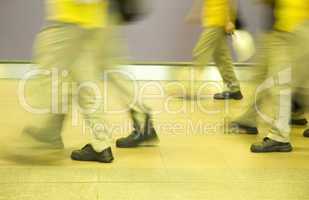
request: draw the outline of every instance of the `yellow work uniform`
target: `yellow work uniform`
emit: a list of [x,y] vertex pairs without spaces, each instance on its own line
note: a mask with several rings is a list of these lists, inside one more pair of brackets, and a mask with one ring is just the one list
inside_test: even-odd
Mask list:
[[[299,73],[295,75],[295,58],[298,57],[300,53],[295,52],[294,48],[304,52],[306,48],[300,48],[301,41],[297,46],[295,41],[300,41],[302,37],[296,30],[305,22],[308,17],[308,0],[276,0],[274,14],[275,12],[275,19],[274,30],[263,39],[263,50],[262,55],[259,61],[258,74],[260,74],[258,82],[258,87],[260,88],[268,83],[268,89],[271,89],[269,93],[273,100],[272,109],[273,116],[266,118],[257,110],[264,100],[266,94],[260,92],[255,100],[245,114],[238,118],[236,121],[243,125],[252,126],[257,126],[257,117],[260,116],[270,124],[271,128],[266,136],[272,139],[281,142],[290,142],[290,131],[289,122],[291,114],[291,92],[293,92],[291,85],[291,81],[297,81]],[[301,113],[293,113],[291,118],[295,119],[302,118]],[[306,38],[302,41],[307,44]]]
[[195,72],[195,77],[198,81],[200,75],[204,74],[199,70],[206,65],[213,59],[214,60],[219,71],[225,86],[228,87],[225,89],[232,92],[236,92],[240,90],[240,85],[234,70],[233,62],[229,47],[228,47],[226,35],[224,28],[213,26],[215,27],[209,27],[204,30],[200,37],[200,38],[193,51],[194,64],[197,68],[195,69],[196,73]]
[[59,22],[77,24],[83,27],[88,28],[97,28],[106,26],[107,22],[107,10],[108,5],[106,0],[47,0],[47,19],[50,21],[55,21]]
[[[60,74],[67,74],[55,82],[54,78],[48,75],[39,76],[35,81],[29,83],[30,92],[27,98],[29,102],[34,108],[47,109],[51,111],[43,115],[39,115],[33,126],[34,135],[40,135],[40,140],[53,146],[61,146],[61,131],[64,116],[69,112],[68,108],[77,105],[84,110],[77,109],[83,116],[87,133],[90,131],[94,137],[92,138],[91,143],[95,150],[99,152],[103,150],[111,145],[111,132],[103,126],[110,116],[104,115],[103,109],[108,105],[110,93],[117,94],[117,99],[121,100],[127,108],[131,103],[134,96],[133,86],[121,78],[122,76],[113,69],[113,75],[110,73],[104,73],[108,67],[117,66],[122,58],[122,51],[117,37],[114,37],[112,27],[106,26],[106,20],[107,10],[103,11],[106,5],[103,0],[102,2],[90,3],[77,3],[79,0],[48,0],[47,3],[48,12],[47,17],[51,22],[38,34],[34,48],[34,62],[44,71],[54,71]],[[81,87],[88,83],[99,85],[102,81],[103,74],[106,75],[106,89],[108,87],[108,95],[104,95],[104,101],[101,90],[95,90],[89,87],[83,87],[78,94],[74,88],[65,87],[72,84]],[[132,105],[130,108],[141,112],[144,107],[137,105]],[[68,97],[74,97],[72,101],[68,101]],[[77,114],[72,109],[72,115]],[[56,83],[58,83],[60,89],[54,89],[58,87]],[[100,91],[101,95],[96,94]]]
[[294,31],[296,27],[304,22],[304,21],[308,16],[308,1],[306,0],[278,0],[277,2],[276,0],[275,12],[274,10],[276,20],[274,25],[274,29],[281,31],[291,32]]
[[205,0],[204,5],[202,17],[202,22],[204,27],[213,26],[225,26],[228,21],[231,15],[229,5],[229,0]]
[[[239,82],[234,71],[233,61],[230,50],[228,46],[227,39],[227,35],[225,31],[225,26],[228,21],[229,17],[229,7],[228,0],[205,0],[203,12],[202,19],[204,30],[199,39],[193,51],[193,62],[195,67],[193,76],[195,80],[200,80],[203,73],[201,71],[213,58],[219,71],[225,86],[227,87],[226,90],[233,92],[240,91],[240,87]],[[192,90],[195,92],[195,89]]]

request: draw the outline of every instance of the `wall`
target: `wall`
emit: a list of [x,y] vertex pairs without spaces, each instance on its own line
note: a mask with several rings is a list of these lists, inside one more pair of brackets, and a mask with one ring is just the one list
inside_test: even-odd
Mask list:
[[[188,10],[191,5],[192,0],[148,0],[151,6],[151,13],[146,19],[136,24],[130,25],[124,28],[124,33],[127,38],[129,45],[130,53],[135,60],[144,61],[188,61],[191,57],[191,51],[196,41],[201,30],[198,25],[189,25],[184,23],[184,19]],[[31,48],[35,35],[40,29],[43,23],[44,4],[44,0],[1,0],[0,5],[0,60],[31,59]],[[260,25],[258,18],[259,11],[257,7],[247,0],[240,0],[240,11],[246,19],[246,23],[250,31],[255,32]]]

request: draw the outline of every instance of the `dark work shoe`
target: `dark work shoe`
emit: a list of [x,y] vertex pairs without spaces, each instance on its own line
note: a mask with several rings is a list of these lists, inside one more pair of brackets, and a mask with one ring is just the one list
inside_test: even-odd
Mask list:
[[234,133],[242,133],[251,135],[255,135],[258,134],[258,130],[257,127],[252,127],[245,125],[242,124],[237,122],[231,122],[229,126],[229,129],[231,129],[231,132]]
[[304,137],[309,137],[309,129],[306,129],[303,134]]
[[120,148],[132,148],[140,146],[151,146],[156,145],[159,143],[159,139],[154,129],[150,132],[146,134],[145,134],[135,131],[132,132],[129,136],[122,138],[117,139],[116,144],[117,147]]
[[110,147],[108,148],[107,148],[101,152],[96,152],[93,148],[91,144],[86,144],[82,149],[78,150],[74,150],[71,155],[72,160],[83,161],[96,161],[104,163],[110,163],[114,160],[113,155]]
[[241,91],[234,92],[226,91],[224,92],[215,94],[214,97],[214,99],[219,100],[225,100],[229,99],[240,100],[244,97],[243,96],[241,92]]
[[155,129],[153,126],[152,119],[151,121],[150,115],[147,114],[146,119],[146,123],[143,131],[140,130],[140,126],[133,116],[134,130],[129,136],[122,138],[120,138],[116,140],[116,146],[119,148],[132,148],[140,146],[151,146],[156,145],[159,143],[159,139]]
[[291,125],[302,126],[304,126],[308,124],[308,122],[306,118],[301,118],[303,119],[291,119],[290,122]]
[[267,137],[265,138],[264,138],[262,142],[254,144],[251,145],[251,152],[258,153],[276,152],[291,152],[293,148],[290,143],[284,143],[273,140]]

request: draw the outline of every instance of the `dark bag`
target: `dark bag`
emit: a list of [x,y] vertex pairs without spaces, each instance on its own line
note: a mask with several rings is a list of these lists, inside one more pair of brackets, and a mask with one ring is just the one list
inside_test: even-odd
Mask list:
[[245,26],[242,15],[240,12],[241,11],[237,12],[235,22],[235,27],[238,31],[239,30],[245,29]]
[[146,13],[146,10],[142,2],[142,0],[111,0],[111,2],[112,10],[118,12],[120,16],[120,20],[124,23],[128,23],[137,21],[144,17]]
[[237,19],[236,17],[235,24],[235,28],[238,30],[244,29],[244,25],[242,20],[238,17]]

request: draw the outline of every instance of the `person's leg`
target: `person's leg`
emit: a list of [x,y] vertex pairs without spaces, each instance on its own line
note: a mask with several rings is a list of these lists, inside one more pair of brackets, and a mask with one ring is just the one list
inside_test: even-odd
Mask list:
[[303,100],[303,95],[305,94],[300,94],[300,93],[296,91],[298,91],[298,89],[293,88],[292,102],[291,105],[292,107],[291,112],[291,119],[290,124],[292,125],[303,126],[307,125],[308,122],[305,116],[305,106]]
[[[112,138],[111,133],[106,123],[103,118],[102,100],[102,93],[100,89],[100,83],[98,75],[101,73],[93,71],[90,63],[85,70],[75,70],[72,72],[74,79],[78,84],[78,89],[74,95],[73,102],[74,107],[73,112],[77,105],[78,110],[82,115],[84,120],[83,125],[85,126],[84,130],[90,131],[91,139],[82,149],[73,151],[70,157],[74,160],[85,161],[97,161],[105,163],[109,163],[113,161],[113,155],[111,150]],[[77,117],[74,114],[73,117]]]
[[[102,72],[100,68],[97,64],[99,62],[95,59],[101,59],[105,61],[113,58],[106,57],[104,54],[105,49],[98,48],[103,45],[105,46],[104,35],[100,35],[104,33],[101,29],[84,29],[83,39],[80,42],[81,48],[81,57],[84,58],[81,63],[77,64],[71,68],[71,76],[77,87],[73,93],[73,100],[72,104],[73,108],[73,112],[81,113],[83,117],[85,130],[90,131],[91,139],[84,147],[79,150],[74,150],[71,155],[72,160],[87,161],[97,161],[105,163],[109,163],[114,160],[111,148],[112,138],[110,130],[108,130],[103,111],[103,93],[101,89],[102,81]],[[101,57],[96,57],[97,53],[101,55]],[[73,113],[73,117],[77,117],[74,113]]]
[[257,108],[261,106],[262,98],[260,98],[256,101],[252,102],[247,110],[240,116],[229,123],[229,132],[231,133],[235,133],[254,134],[258,134],[258,126],[257,124],[258,114],[256,110]]
[[288,152],[292,150],[292,147],[290,143],[290,128],[289,124],[291,113],[291,48],[291,39],[292,35],[290,33],[278,32],[273,32],[272,37],[271,46],[271,50],[269,56],[269,74],[267,80],[257,89],[271,88],[271,96],[274,100],[272,108],[274,118],[266,116],[263,116],[265,120],[269,122],[272,126],[268,133],[266,138],[260,143],[254,144],[250,147],[252,152],[274,152],[278,151],[283,152]]
[[35,120],[37,124],[32,126],[30,125],[24,128],[22,133],[21,142],[31,141],[35,140],[35,143],[29,142],[31,143],[26,145],[31,145],[34,148],[38,148],[59,149],[63,149],[64,145],[61,134],[63,124],[65,117],[65,115],[61,114],[54,114],[52,115],[45,116],[40,118],[42,119]]
[[105,70],[104,88],[108,90],[109,97],[107,99],[109,100],[104,104],[109,104],[117,101],[126,108],[122,111],[129,111],[133,124],[134,131],[128,136],[120,138],[116,140],[116,146],[120,148],[124,148],[135,147],[142,145],[154,145],[159,143],[159,139],[154,128],[152,119],[151,110],[148,106],[144,104],[140,98],[139,91],[139,84],[131,74],[116,69],[112,71]]
[[[308,67],[309,49],[308,44],[309,46],[309,22],[308,20],[299,26],[295,32],[296,36],[294,42],[294,46],[293,50],[294,54],[294,65],[292,73],[293,93],[295,97],[296,103],[293,107],[295,112],[297,113],[293,115],[298,119],[304,118],[305,107],[309,106],[308,105],[308,93],[309,83],[308,79],[309,73]],[[309,128],[303,132],[304,137],[309,137]],[[303,122],[307,122],[304,119]]]
[[[234,119],[230,124],[230,128],[231,132],[235,132],[251,134],[258,134],[258,128],[257,130],[258,124],[257,124],[259,113],[258,115],[258,110],[260,110],[262,106],[264,99],[268,97],[268,91],[263,91],[251,97],[248,97],[249,107],[241,115]],[[268,72],[268,57],[270,44],[269,42],[270,38],[270,34],[265,33],[260,35],[257,44],[258,44],[257,49],[257,53],[254,59],[254,63],[258,63],[250,70],[250,75],[253,80],[249,82],[253,85],[255,92],[257,87],[259,87],[266,79]]]
[[197,94],[196,83],[199,81],[203,81],[204,69],[204,67],[206,67],[213,57],[213,53],[216,48],[218,41],[218,33],[220,29],[221,28],[213,27],[206,27],[205,29],[200,36],[198,41],[193,51],[193,67],[190,68],[190,70],[185,70],[181,72],[183,74],[179,75],[179,79],[183,79],[184,89],[185,87],[186,92],[185,97],[188,98],[194,98]]
[[[155,145],[159,143],[159,139],[153,125],[151,110],[139,97],[139,85],[135,78],[131,73],[123,71],[112,67],[122,64],[127,64],[124,58],[125,52],[124,54],[123,44],[121,44],[119,38],[115,37],[117,34],[111,31],[105,31],[103,35],[104,45],[105,51],[101,50],[100,52],[105,52],[104,55],[107,59],[101,59],[102,55],[98,54],[96,61],[99,61],[98,65],[104,73],[104,88],[107,89],[107,93],[110,98],[104,98],[109,100],[105,103],[108,107],[111,101],[118,102],[125,107],[124,111],[130,111],[130,116],[133,122],[134,131],[126,137],[118,138],[116,141],[116,146],[120,148],[125,148],[136,147],[142,145]],[[105,69],[109,67],[110,70]]]
[[219,39],[218,39],[217,43],[218,43],[214,53],[214,59],[222,78],[225,85],[228,89],[229,90],[224,92],[226,93],[220,93],[215,95],[215,99],[227,99],[231,98],[236,99],[242,99],[242,96],[240,92],[240,85],[235,73],[232,59],[230,50],[227,44],[226,34],[222,28],[222,30],[218,30],[217,34]]
[[[37,38],[34,51],[34,62],[40,67],[38,72],[45,72],[45,75],[36,75],[34,80],[28,80],[26,87],[29,86],[30,90],[26,98],[31,107],[31,109],[26,110],[33,113],[35,119],[33,124],[30,124],[24,128],[22,136],[26,138],[30,137],[40,144],[49,148],[63,148],[64,146],[62,141],[61,132],[62,126],[66,113],[62,113],[62,103],[59,95],[69,95],[67,94],[62,94],[60,88],[62,82],[61,71],[64,70],[69,69],[69,67],[75,60],[79,52],[76,45],[80,34],[69,25],[61,24],[54,24],[47,27],[40,32]],[[48,110],[43,114],[37,114],[46,109]]]
[[272,89],[272,95],[275,101],[275,106],[273,110],[275,114],[274,122],[273,126],[270,131],[268,137],[274,140],[281,142],[288,142],[291,140],[289,139],[290,131],[289,122],[291,114],[291,83],[292,73],[291,69],[292,65],[291,60],[291,39],[292,35],[289,33],[275,33],[273,38],[274,46],[276,46],[271,53],[270,57],[270,76],[274,82],[274,85]]
[[[239,132],[251,134],[258,134],[257,124],[257,120],[259,115],[258,110],[260,110],[265,99],[269,97],[269,91],[265,91],[259,92],[256,97],[250,99],[250,105],[246,111],[241,115],[235,119],[233,121],[230,125],[231,132]],[[258,64],[251,70],[252,74],[253,83],[257,88],[261,84],[267,79],[268,69],[268,63],[269,55],[271,44],[271,34],[265,33],[267,34],[262,34],[259,38],[257,49],[257,55],[254,62]],[[307,124],[307,120],[304,116],[303,106],[298,106],[302,103],[302,98],[297,95],[297,92],[293,92],[292,101],[292,112],[290,124],[293,125],[303,125]]]
[[[124,111],[130,111],[134,126],[134,131],[127,137],[116,140],[117,147],[134,147],[140,145],[146,141],[153,144],[159,141],[158,137],[153,127],[150,111],[143,103],[141,103],[137,97],[138,88],[134,87],[136,82],[130,73],[124,73],[124,72],[114,67],[124,63],[123,50],[121,47],[120,40],[114,32],[112,28],[107,28],[103,29],[99,29],[93,32],[93,34],[88,43],[91,44],[93,54],[91,54],[94,68],[88,77],[85,75],[90,73],[82,69],[80,75],[83,77],[78,79],[88,79],[92,76],[96,77],[94,79],[102,83],[101,79],[104,79],[103,84],[104,92],[101,99],[94,100],[103,105],[104,109],[102,108],[99,112],[91,113],[91,115],[85,115],[85,118],[93,124],[102,123],[104,118],[104,122],[108,123],[109,119],[101,110],[110,109],[105,107],[112,107],[115,102],[118,102],[126,107]],[[107,147],[112,135],[106,128],[102,132],[95,135],[94,140],[91,143],[96,150],[101,150]],[[81,97],[84,101],[84,106],[88,107],[92,103],[89,101],[92,97],[87,97],[86,92],[85,95],[81,94],[86,98]],[[101,135],[98,138],[96,135]]]

